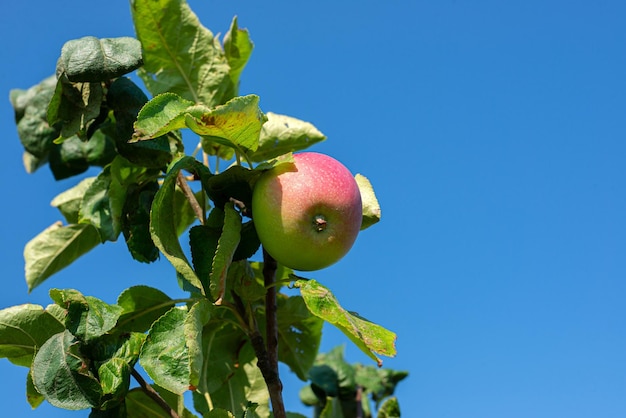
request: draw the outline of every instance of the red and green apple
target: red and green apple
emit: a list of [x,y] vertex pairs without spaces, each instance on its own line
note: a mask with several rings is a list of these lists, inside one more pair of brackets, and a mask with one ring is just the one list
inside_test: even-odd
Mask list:
[[309,271],[322,269],[340,260],[351,248],[360,230],[362,219],[362,205],[360,192],[356,181],[348,169],[336,159],[320,153],[305,152],[294,155],[294,163],[283,163],[264,173],[258,180],[253,191],[252,206],[252,215],[258,236],[265,250],[282,265],[296,270]]

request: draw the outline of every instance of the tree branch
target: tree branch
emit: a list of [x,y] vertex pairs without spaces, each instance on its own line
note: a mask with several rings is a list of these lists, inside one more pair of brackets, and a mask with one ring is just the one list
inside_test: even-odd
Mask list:
[[263,273],[266,290],[266,336],[265,343],[257,327],[253,330],[250,336],[251,342],[257,356],[258,362],[258,366],[262,373],[266,382],[270,395],[272,406],[272,410],[275,418],[286,418],[285,408],[282,396],[282,383],[280,380],[278,368],[278,336],[277,317],[276,313],[277,309],[277,301],[276,288],[274,284],[277,265],[276,261],[263,249],[264,264],[263,269]]
[[183,192],[190,204],[196,216],[199,220],[201,224],[205,223],[204,213],[193,192],[189,186],[181,170],[177,177],[177,183]]
[[161,407],[172,418],[180,418],[176,411],[168,405],[166,401],[161,397],[159,393],[154,390],[133,367],[131,367],[131,374],[139,384],[145,393]]

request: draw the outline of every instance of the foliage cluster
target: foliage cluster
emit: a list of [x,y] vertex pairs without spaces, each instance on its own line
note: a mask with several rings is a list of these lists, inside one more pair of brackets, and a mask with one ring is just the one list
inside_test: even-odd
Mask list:
[[[47,307],[27,304],[0,310],[0,355],[17,365],[28,367],[27,400],[34,408],[45,400],[60,408],[90,410],[93,417],[195,416],[184,403],[182,394],[192,390],[194,411],[204,417],[300,416],[284,412],[277,363],[284,362],[302,381],[312,381],[301,397],[321,417],[349,417],[357,408],[364,417],[372,416],[368,402],[356,402],[368,394],[381,407],[379,417],[400,416],[392,389],[406,374],[369,367],[353,368],[343,361],[340,351],[318,356],[323,322],[333,324],[380,366],[378,355],[395,356],[395,334],[343,308],[328,288],[314,280],[299,277],[264,254],[263,262],[249,260],[261,250],[249,206],[255,181],[263,171],[292,162],[291,154],[326,139],[310,122],[261,110],[256,95],[239,96],[239,78],[254,48],[248,32],[234,19],[222,42],[206,28],[183,0],[134,0],[130,2],[137,38],[103,39],[84,37],[64,44],[55,75],[28,89],[10,92],[19,136],[23,145],[25,169],[30,173],[47,164],[57,180],[82,174],[90,167],[101,167],[98,176],[86,177],[51,201],[66,220],[49,226],[25,246],[26,282],[30,291],[98,245],[123,238],[133,259],[147,264],[164,255],[176,269],[178,283],[190,296],[176,301],[157,289],[142,285],[128,287],[113,305],[71,289],[50,289],[51,304]],[[373,190],[365,176],[357,176],[364,203],[364,229],[377,222],[381,214]],[[182,131],[198,139],[198,147],[186,154]],[[151,98],[127,75],[136,70]],[[284,286],[298,288],[299,296],[281,292]],[[140,365],[153,382],[148,384],[136,366]],[[232,164],[221,172],[219,162]],[[139,385],[131,388],[131,376]]]

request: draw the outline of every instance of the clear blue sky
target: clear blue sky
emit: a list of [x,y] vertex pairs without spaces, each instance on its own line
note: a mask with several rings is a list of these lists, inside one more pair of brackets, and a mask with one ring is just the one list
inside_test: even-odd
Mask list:
[[[189,2],[204,24],[215,32],[225,32],[233,15],[249,30],[257,46],[242,79],[242,93],[259,93],[263,110],[292,115],[312,122],[330,138],[314,150],[330,154],[371,179],[383,209],[383,222],[361,234],[352,252],[338,265],[310,275],[331,288],[344,306],[397,332],[399,356],[385,361],[386,366],[411,372],[397,392],[405,418],[625,417],[626,411],[626,3],[620,1],[435,1],[273,2],[194,0]],[[25,174],[8,95],[10,88],[27,88],[52,73],[63,42],[84,36],[110,37],[134,35],[126,1],[97,2],[20,0],[6,3],[0,16],[0,45],[3,59],[0,71],[0,133],[5,147],[0,172],[4,204],[0,206],[2,281],[0,308],[26,302],[47,304],[49,287],[72,287],[112,303],[123,288],[140,283],[162,288],[173,296],[180,294],[167,260],[148,266],[132,262],[122,242],[103,245],[28,295],[23,276],[23,244],[60,217],[48,202],[77,179],[55,183],[46,167],[33,175]],[[87,412],[72,413],[43,406],[32,414],[23,394],[26,371],[2,359],[0,400],[5,416],[78,417]],[[327,326],[322,349],[345,343],[349,361],[369,362],[340,334]],[[284,372],[288,409],[303,412],[296,394],[302,384]]]

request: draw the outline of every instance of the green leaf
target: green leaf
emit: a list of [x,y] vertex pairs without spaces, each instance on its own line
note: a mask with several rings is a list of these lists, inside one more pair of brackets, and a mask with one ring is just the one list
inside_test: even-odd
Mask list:
[[116,327],[120,332],[145,332],[151,327],[153,322],[166,313],[173,306],[174,302],[166,294],[159,290],[148,286],[139,285],[131,287],[123,291],[118,298],[117,303],[123,310]]
[[100,237],[97,229],[91,225],[84,224],[61,226],[59,222],[52,225],[26,244],[24,251],[26,281],[30,292],[50,276],[66,267],[78,258],[92,249],[100,243]]
[[251,55],[254,45],[250,39],[249,33],[247,29],[239,29],[237,22],[237,17],[234,17],[229,30],[224,37],[224,50],[230,69],[229,74],[231,81],[232,89],[229,95],[231,97],[238,96],[238,87],[241,74]]
[[224,95],[230,81],[228,63],[219,42],[208,29],[201,25],[197,17],[191,10],[186,1],[176,0],[135,0],[130,4],[137,36],[143,47],[144,66],[138,72],[153,96],[166,92],[172,92],[188,100],[211,107],[223,103]]
[[188,350],[185,339],[184,327],[181,325],[187,317],[186,309],[176,307],[171,309],[154,323],[143,346],[139,361],[141,365],[155,383],[176,394],[181,394],[189,389],[190,365]]
[[279,293],[277,313],[279,341],[279,360],[287,364],[294,373],[303,381],[307,381],[307,373],[314,363],[320,344],[322,333],[323,321],[309,312],[302,297],[296,296],[288,297]]
[[241,217],[235,209],[233,203],[227,203],[224,207],[225,211],[224,224],[213,260],[209,281],[211,294],[214,299],[216,304],[223,298],[226,290],[226,277],[235,252],[240,242],[241,221]]
[[28,174],[32,174],[39,168],[47,163],[47,158],[40,158],[35,156],[27,151],[24,151],[22,155],[22,159],[25,170]]
[[152,241],[149,228],[149,216],[153,198],[159,188],[157,181],[159,171],[135,165],[119,155],[105,170],[110,170],[110,180],[106,196],[108,200],[108,206],[110,213],[111,225],[116,228],[121,228],[125,238],[127,246],[134,259],[143,262],[151,262],[158,259],[158,250]]
[[190,364],[190,368],[189,385],[196,388],[200,385],[200,380],[202,371],[203,361],[202,330],[205,324],[209,321],[211,306],[207,299],[201,299],[192,306],[183,324],[186,344],[187,345]]
[[64,72],[69,80],[73,82],[99,82],[117,78],[138,68],[142,65],[142,58],[141,45],[139,41],[130,37],[108,38],[99,39],[92,36],[88,36],[83,38],[67,41],[62,48],[61,56],[57,65],[57,74]]
[[31,371],[30,369],[27,375],[26,390],[26,394],[27,400],[32,409],[36,409],[46,398],[37,391],[33,383]]
[[363,215],[361,230],[363,230],[380,221],[381,217],[381,210],[370,181],[364,176],[358,173],[355,178],[360,191],[363,210],[362,209]]
[[93,408],[89,414],[88,418],[127,418],[127,409],[125,403],[121,403],[114,406],[109,407],[106,409],[97,409]]
[[378,412],[377,418],[400,418],[401,414],[399,404],[397,398],[393,397],[387,399],[381,406]]
[[344,411],[355,407],[356,387],[355,372],[353,367],[344,360],[344,346],[339,346],[326,353],[319,354],[316,360],[315,365],[309,372],[309,378],[314,391],[319,395],[321,392],[322,398],[329,397],[336,397],[343,401],[347,401],[343,406]]
[[134,259],[141,262],[148,263],[156,261],[159,257],[159,252],[151,237],[150,230],[150,212],[154,198],[159,189],[158,183],[156,180],[141,186],[132,186],[127,189],[127,196],[123,207],[122,216],[122,229],[128,249]]
[[37,353],[33,362],[32,369],[33,382],[36,389],[41,394],[54,406],[65,409],[76,410],[98,406],[102,395],[102,390],[99,382],[89,370],[89,361],[81,356],[79,343],[71,333],[67,330],[50,337]]
[[249,221],[242,224],[241,231],[241,238],[238,246],[233,256],[233,261],[237,261],[246,260],[256,254],[261,244],[256,231],[253,221]]
[[87,139],[86,131],[100,114],[103,101],[105,97],[102,83],[98,82],[81,82],[73,83],[68,80],[62,75],[58,80],[54,95],[49,104],[47,114],[47,120],[50,125],[61,124],[61,138],[69,138],[77,134],[82,139]]
[[233,262],[230,267],[227,280],[236,293],[241,297],[243,301],[250,302],[258,301],[264,298],[266,294],[266,290],[264,284],[263,277],[257,277],[248,260],[245,259]]
[[326,403],[324,407],[320,413],[319,418],[347,418],[351,416],[349,415],[347,416],[343,413],[340,400],[336,398],[329,398]]
[[[53,142],[59,135],[59,128],[49,125],[47,118],[47,111],[48,105],[54,94],[57,82],[55,76],[51,76],[42,81],[38,84],[26,90],[15,89],[10,91],[10,100],[15,112],[15,119],[17,126],[17,131],[23,147],[29,154],[41,161],[45,161],[49,153],[53,146]],[[41,162],[35,165],[35,167],[40,166]]]
[[81,348],[82,352],[96,363],[96,365],[101,365],[112,359],[118,359],[122,360],[130,366],[133,366],[138,360],[141,349],[146,337],[145,333],[131,332],[121,332],[116,328],[113,332],[105,334],[100,337],[94,339]]
[[[247,352],[241,352],[241,347],[249,340],[241,329],[222,319],[214,318],[204,327],[202,338],[203,338],[202,345],[204,349],[204,353],[203,357],[204,361],[202,379],[199,388],[203,393],[207,392],[214,393],[225,384],[241,362],[252,361],[253,357],[241,357],[241,354],[250,354]],[[204,401],[204,397],[200,403],[194,396],[194,404],[202,404]],[[200,412],[204,412],[197,408],[196,408]]]
[[269,112],[266,113],[267,121],[263,126],[260,133],[259,146],[257,150],[249,155],[250,159],[254,162],[262,162],[288,153],[302,150],[308,148],[314,144],[325,140],[326,136],[322,133],[312,124],[292,117]]
[[256,364],[256,360],[249,344],[246,344],[241,350],[238,363],[231,369],[227,375],[227,379],[219,389],[211,392],[211,397],[214,403],[214,407],[221,408],[231,411],[235,416],[241,416],[248,410],[250,402],[258,404],[254,412],[260,417],[265,417],[269,416],[269,395],[266,384],[260,371]]
[[382,362],[374,353],[392,357],[396,355],[395,341],[397,336],[392,332],[363,318],[356,313],[347,311],[341,306],[331,291],[314,280],[297,280],[293,285],[299,288],[302,296],[309,310],[315,315],[337,327],[367,355],[374,360],[381,366]]
[[111,185],[111,172],[110,167],[106,167],[91,184],[89,188],[85,191],[80,207],[79,216],[79,223],[84,224],[90,224],[98,229],[102,242],[109,241],[116,241],[121,231],[121,217],[120,202],[123,206],[125,196],[111,196],[109,192]]
[[202,330],[204,325],[209,319],[211,306],[206,299],[202,299],[193,305],[189,311],[179,308],[173,308],[154,323],[143,346],[140,358],[141,365],[157,384],[174,393],[181,394],[187,390],[194,390],[199,383],[203,362],[202,343]]
[[130,383],[131,368],[127,362],[120,358],[113,358],[103,364],[98,369],[98,375],[103,394],[102,403],[102,409],[107,409],[120,404],[128,391]]
[[83,141],[76,136],[67,139],[61,144],[55,144],[51,150],[49,156],[49,164],[55,179],[59,180],[83,173],[91,166],[103,166],[111,162],[116,154],[115,147],[111,139],[99,130],[94,133],[89,141]]
[[134,124],[141,109],[148,100],[144,92],[128,78],[122,76],[113,82],[107,92],[107,103],[113,111],[115,122],[107,131],[113,137],[119,154],[131,162],[140,166],[160,169],[165,168],[172,159],[172,155],[177,152],[181,145],[175,134],[167,137],[158,137],[151,141],[130,143],[134,130]]
[[189,283],[202,290],[202,284],[194,271],[181,247],[178,237],[178,224],[176,220],[175,193],[176,184],[179,172],[184,169],[190,170],[201,176],[207,175],[207,168],[192,157],[184,157],[173,164],[169,169],[160,189],[157,193],[152,204],[150,228],[153,242],[166,257],[174,267]]
[[165,411],[151,398],[140,388],[135,388],[129,391],[125,399],[125,402],[127,410],[127,418],[171,418],[171,415]]
[[85,193],[96,179],[96,177],[88,177],[79,182],[77,185],[57,195],[51,202],[51,206],[56,207],[63,215],[68,223],[73,224],[79,223],[78,222],[80,206]]
[[170,92],[160,94],[149,101],[142,107],[137,116],[137,120],[134,125],[134,132],[132,142],[155,138],[175,130],[186,128],[185,117],[187,110],[195,103]]
[[321,406],[323,403],[313,390],[310,385],[306,385],[301,389],[299,393],[299,397],[302,403],[307,406]]
[[6,358],[14,364],[23,366],[30,367],[35,353],[51,336],[64,330],[64,326],[53,316],[49,312],[39,305],[27,304],[20,305],[0,310],[0,358]]
[[209,198],[213,201],[216,207],[221,208],[233,198],[243,203],[246,210],[251,208],[252,192],[253,190],[252,185],[257,178],[261,175],[261,171],[257,170],[251,170],[238,165],[234,165],[221,173],[207,178],[203,185]]
[[356,376],[355,374],[356,381],[372,398],[377,403],[383,399],[393,394],[398,383],[409,375],[407,371],[398,371],[386,368],[379,368],[371,366],[365,366],[358,364],[355,367]]
[[[171,418],[171,415],[165,411],[151,398],[140,388],[136,388],[128,392],[126,398],[127,414],[126,418]],[[178,411],[178,403],[180,396],[172,393],[156,385],[152,385],[153,387],[166,402],[174,411]],[[197,417],[185,407],[180,418],[192,418]]]
[[108,304],[92,296],[84,296],[77,291],[71,289],[67,290],[51,289],[50,296],[57,304],[68,311],[65,324],[68,330],[75,336],[82,341],[88,342],[103,335],[114,327],[123,310],[120,306]]
[[206,108],[201,113],[194,110],[187,113],[186,118],[186,125],[194,132],[202,136],[202,145],[205,152],[210,152],[213,143],[231,147],[240,153],[245,154],[258,148],[261,128],[267,119],[259,107],[259,97],[255,95],[234,97],[225,104],[210,109]]
[[[218,243],[221,233],[221,227],[214,227],[207,225],[196,225],[189,230],[189,239],[193,266],[197,275],[202,283],[204,289],[209,289],[210,283],[210,276],[213,263],[213,259],[217,250]],[[219,212],[219,209],[214,209],[211,213]]]
[[231,412],[224,409],[219,408],[215,408],[203,415],[203,418],[235,418],[235,416]]

